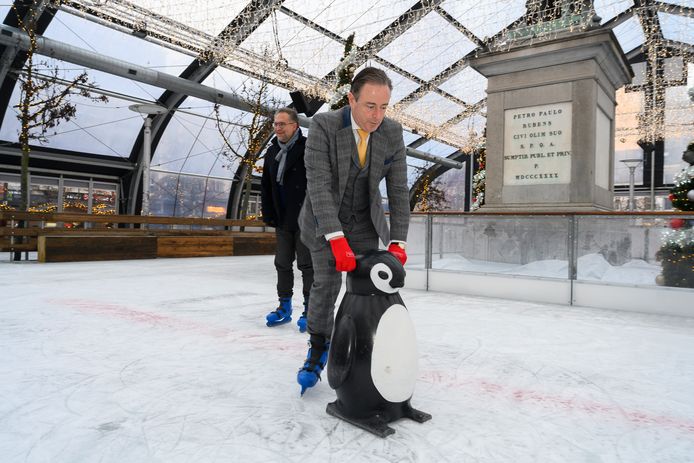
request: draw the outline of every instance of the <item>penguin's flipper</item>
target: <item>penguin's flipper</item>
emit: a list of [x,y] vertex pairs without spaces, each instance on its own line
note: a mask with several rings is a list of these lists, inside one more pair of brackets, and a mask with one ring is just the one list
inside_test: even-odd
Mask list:
[[355,349],[356,337],[356,333],[353,321],[350,316],[343,316],[338,319],[333,334],[328,363],[328,380],[329,384],[332,389],[338,389],[348,377],[350,372]]

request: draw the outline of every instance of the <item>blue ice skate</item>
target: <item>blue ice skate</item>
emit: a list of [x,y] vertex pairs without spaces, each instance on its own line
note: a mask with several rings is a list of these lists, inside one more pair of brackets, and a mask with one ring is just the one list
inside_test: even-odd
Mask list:
[[301,395],[303,395],[308,388],[315,386],[320,379],[321,374],[326,364],[329,350],[330,342],[326,342],[322,336],[312,335],[306,360],[303,366],[299,371],[297,375],[297,380],[301,387]]
[[266,323],[268,327],[276,326],[290,322],[291,320],[292,311],[291,298],[280,298],[279,301],[280,303],[277,309],[269,313],[266,317]]
[[308,303],[304,301],[304,310],[303,312],[297,321],[297,325],[299,329],[300,332],[302,333],[306,332],[307,328],[307,317]]

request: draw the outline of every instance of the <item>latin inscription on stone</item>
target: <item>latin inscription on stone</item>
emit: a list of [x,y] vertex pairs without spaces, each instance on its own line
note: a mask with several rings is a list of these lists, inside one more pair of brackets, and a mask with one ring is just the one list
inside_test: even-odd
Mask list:
[[503,163],[504,185],[568,184],[571,180],[571,126],[572,118],[570,102],[543,105],[505,110],[504,150]]

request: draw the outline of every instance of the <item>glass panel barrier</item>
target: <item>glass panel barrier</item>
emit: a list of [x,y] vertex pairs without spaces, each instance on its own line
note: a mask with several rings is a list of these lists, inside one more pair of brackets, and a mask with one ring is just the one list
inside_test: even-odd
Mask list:
[[20,209],[21,201],[21,187],[19,177],[18,175],[0,174],[0,210],[7,210],[11,211]]
[[[64,186],[63,203],[63,212],[70,213],[88,213],[89,193],[89,181],[69,180],[65,180]],[[32,193],[32,203],[33,201],[33,191]]]
[[44,212],[48,213],[53,212],[57,212],[58,208],[58,196],[59,184],[58,179],[52,178],[47,178],[32,176],[30,182],[30,192],[29,197],[30,199],[29,212]]
[[176,194],[179,174],[152,170],[150,174],[151,178],[150,195],[150,214],[158,216],[174,216]]
[[216,218],[224,219],[226,217],[227,205],[229,198],[229,194],[232,184],[231,180],[208,178],[207,182],[204,213],[203,217]]
[[175,198],[174,211],[173,215],[177,217],[202,217],[203,203],[205,195],[205,178],[182,175],[178,176],[178,185]]
[[117,213],[118,193],[117,184],[101,183],[94,182],[93,187],[92,196],[93,200],[91,213],[102,215],[113,215]]
[[473,214],[464,216],[434,216],[432,226],[432,270],[465,271],[566,279],[569,275],[569,216],[514,216]]
[[[691,233],[692,228],[686,229],[686,220],[675,216],[579,216],[577,223],[577,280],[634,285],[658,285],[687,287],[687,280],[694,287],[691,281],[694,272],[692,250],[686,256],[687,251],[676,247],[665,257],[668,240],[678,239],[674,235]],[[683,267],[684,273],[679,280],[668,273],[671,267],[668,263],[668,259],[675,261],[689,261],[689,268]]]
[[407,268],[418,269],[426,269],[426,264],[427,234],[426,229],[428,221],[428,217],[423,215],[413,215],[411,218],[408,233],[407,245],[406,250],[408,258],[406,263]]
[[[413,215],[408,240],[408,268],[455,272],[470,272],[559,279],[573,279],[577,281],[615,285],[662,286],[694,289],[694,215],[641,214],[637,215],[582,214],[568,215],[490,215],[476,213],[461,215]],[[431,233],[427,233],[427,220],[431,221]]]

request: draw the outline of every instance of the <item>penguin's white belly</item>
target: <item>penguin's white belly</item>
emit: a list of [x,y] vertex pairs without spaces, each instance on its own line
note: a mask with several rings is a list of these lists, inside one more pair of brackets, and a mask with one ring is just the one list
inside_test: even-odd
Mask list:
[[385,311],[380,320],[374,337],[371,364],[371,375],[375,386],[379,393],[387,400],[391,402],[400,402],[410,399],[413,393],[417,374],[417,351],[414,327],[406,308],[400,304],[394,304]]

